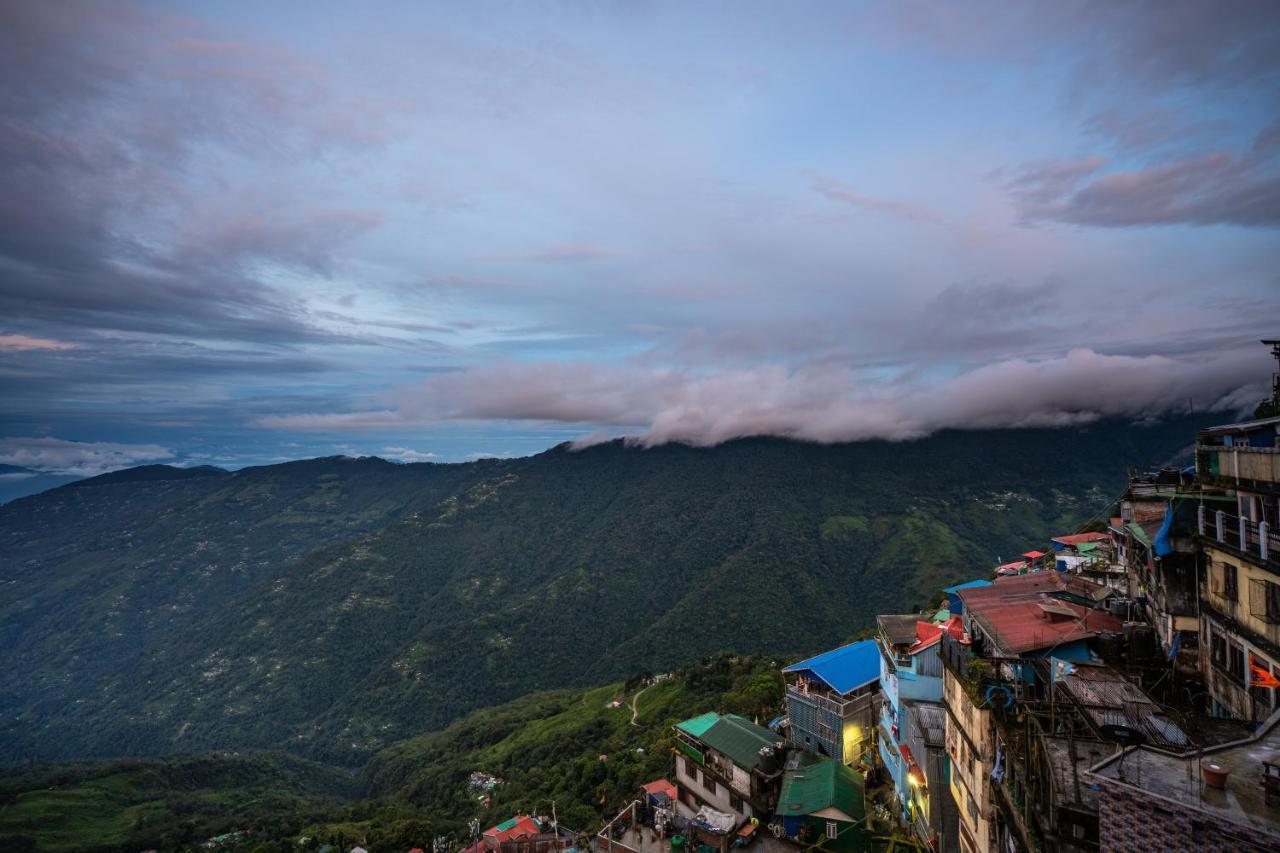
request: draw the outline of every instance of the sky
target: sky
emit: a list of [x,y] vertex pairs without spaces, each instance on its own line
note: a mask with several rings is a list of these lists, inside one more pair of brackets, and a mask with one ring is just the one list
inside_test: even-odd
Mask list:
[[1280,9],[1274,2],[498,3],[16,2],[0,4],[0,479],[87,476],[136,463],[241,466],[338,453],[414,462],[532,454],[563,441],[715,442],[761,434],[821,441],[916,437],[943,428],[1073,425],[1108,416],[1143,418],[1190,406],[1242,412],[1263,396],[1273,364],[1258,338],[1280,336]]

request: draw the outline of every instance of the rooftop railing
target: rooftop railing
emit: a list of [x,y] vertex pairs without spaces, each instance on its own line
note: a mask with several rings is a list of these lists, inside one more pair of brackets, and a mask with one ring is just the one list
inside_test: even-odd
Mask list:
[[1267,522],[1256,522],[1248,518],[1229,514],[1222,510],[1210,511],[1202,504],[1198,509],[1198,530],[1201,536],[1212,539],[1256,559],[1270,567],[1280,570],[1280,531],[1274,530]]

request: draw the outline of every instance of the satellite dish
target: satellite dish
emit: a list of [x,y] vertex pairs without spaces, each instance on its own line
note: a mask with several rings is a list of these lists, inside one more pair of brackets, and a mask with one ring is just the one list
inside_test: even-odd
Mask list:
[[1146,743],[1147,737],[1139,730],[1123,724],[1105,724],[1100,727],[1100,733],[1107,739],[1125,746],[1137,746]]

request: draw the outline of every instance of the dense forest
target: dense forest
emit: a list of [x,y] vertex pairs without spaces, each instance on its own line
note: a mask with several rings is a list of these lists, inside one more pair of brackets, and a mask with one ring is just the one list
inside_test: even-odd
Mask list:
[[[0,849],[120,853],[148,848],[174,849],[226,833],[244,833],[219,848],[258,852],[297,849],[299,839],[309,839],[308,849],[331,843],[344,850],[358,842],[374,853],[429,846],[434,837],[464,841],[473,818],[486,828],[516,813],[549,814],[553,801],[562,826],[591,833],[634,796],[641,784],[670,774],[672,724],[710,709],[763,718],[779,711],[783,689],[776,660],[718,655],[654,681],[644,673],[624,682],[591,689],[542,692],[472,714],[444,730],[402,741],[378,753],[358,775],[275,753],[217,753],[28,768],[0,777]],[[467,783],[476,770],[500,779],[483,803]]]
[[1183,452],[1201,421],[1185,419],[1143,426],[1109,421],[1076,429],[945,432],[918,441],[816,445],[772,439],[740,440],[709,449],[672,445],[646,449],[615,442],[577,451],[562,446],[534,457],[453,465],[397,465],[376,459],[329,458],[178,478],[155,468],[67,486],[0,506],[0,762],[83,759],[241,748],[279,749],[337,765],[358,766],[392,743],[443,728],[471,711],[537,691],[599,684],[644,670],[659,671],[723,650],[795,656],[821,650],[870,625],[875,614],[915,607],[940,586],[987,573],[997,561],[1076,527],[1106,508],[1123,486],[1126,466],[1165,462]]

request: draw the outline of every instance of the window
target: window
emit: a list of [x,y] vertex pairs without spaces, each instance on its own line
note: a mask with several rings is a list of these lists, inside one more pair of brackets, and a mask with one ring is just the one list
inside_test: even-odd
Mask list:
[[1250,582],[1250,615],[1272,625],[1280,624],[1280,585],[1261,579],[1254,578]]
[[838,824],[834,821],[826,821],[826,839],[836,839],[838,832]]
[[684,759],[684,764],[685,774],[692,779],[696,780],[698,769],[696,763],[690,758],[686,756]]
[[711,794],[715,794],[717,789],[715,779],[705,768],[702,772],[702,777],[703,787]]
[[1219,668],[1225,669],[1227,665],[1227,642],[1225,636],[1215,631],[1211,633],[1211,662]]
[[730,795],[730,805],[732,810],[736,812],[743,812],[743,802],[741,798],[736,795]]
[[1231,677],[1242,685],[1244,681],[1245,665],[1245,657],[1243,649],[1235,644],[1228,643],[1228,672]]
[[831,726],[820,722],[817,727],[818,729],[818,736],[829,741],[836,741],[836,732]]
[[1237,567],[1231,564],[1223,563],[1221,567],[1221,580],[1220,593],[1221,597],[1229,601],[1238,601],[1238,586]]

